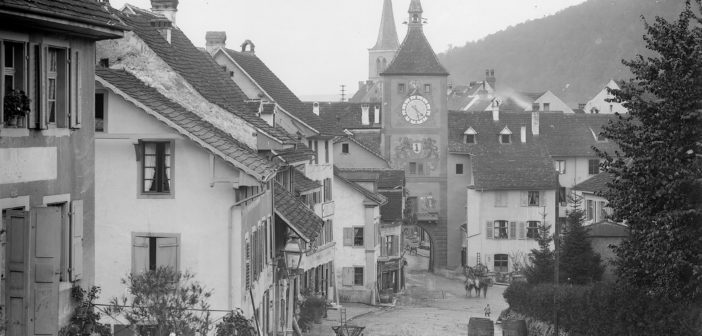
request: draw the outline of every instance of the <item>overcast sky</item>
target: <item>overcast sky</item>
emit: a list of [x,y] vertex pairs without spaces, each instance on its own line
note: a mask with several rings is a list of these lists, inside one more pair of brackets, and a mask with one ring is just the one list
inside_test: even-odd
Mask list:
[[[339,94],[341,84],[345,84],[352,94],[357,88],[358,82],[368,78],[368,49],[374,45],[378,32],[383,0],[180,0],[175,24],[199,47],[205,47],[205,31],[227,31],[227,47],[236,50],[245,39],[250,39],[256,44],[256,53],[288,86],[298,96]],[[423,0],[422,5],[429,24],[425,26],[425,32],[436,53],[444,52],[450,45],[460,46],[522,22],[550,15],[570,6],[584,2],[584,0]],[[406,20],[410,0],[393,0],[394,13],[400,43],[404,37],[407,27],[401,23]],[[126,3],[145,9],[150,9],[150,0],[110,0],[112,6],[119,9]]]

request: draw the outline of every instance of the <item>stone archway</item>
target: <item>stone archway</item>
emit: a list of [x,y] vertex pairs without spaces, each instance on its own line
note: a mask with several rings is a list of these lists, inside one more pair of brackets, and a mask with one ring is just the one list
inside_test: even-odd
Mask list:
[[428,222],[418,221],[412,224],[406,226],[411,230],[408,232],[413,233],[412,229],[416,228],[417,232],[422,232],[429,244],[429,254],[428,271],[433,273],[437,266],[441,267],[442,254],[445,262],[446,254],[445,248],[441,249],[441,237],[443,237],[443,246],[445,246],[446,240],[445,230],[442,232],[439,225],[434,222]]

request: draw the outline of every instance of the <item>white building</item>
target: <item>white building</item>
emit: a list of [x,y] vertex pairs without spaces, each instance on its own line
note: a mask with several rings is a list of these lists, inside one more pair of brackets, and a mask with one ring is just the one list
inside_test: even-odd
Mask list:
[[610,80],[603,89],[599,92],[590,100],[585,104],[584,111],[586,113],[599,114],[597,113],[606,114],[620,113],[621,114],[628,113],[628,110],[621,103],[614,101],[607,101],[616,98],[609,91],[609,89],[614,90],[619,90],[620,88],[618,84],[614,80]]

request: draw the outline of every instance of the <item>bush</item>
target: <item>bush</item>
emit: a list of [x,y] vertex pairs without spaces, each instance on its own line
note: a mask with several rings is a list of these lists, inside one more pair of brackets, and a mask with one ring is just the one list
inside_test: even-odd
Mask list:
[[[699,335],[702,325],[702,308],[697,304],[681,304],[664,297],[654,297],[633,289],[610,283],[596,283],[591,285],[573,286],[560,286],[555,289],[559,310],[559,326],[573,335],[601,336],[618,335],[677,335],[686,336]],[[531,285],[527,283],[519,282],[510,285],[503,294],[511,309],[538,320],[553,323],[553,308],[554,286],[550,284]]]
[[230,312],[222,318],[222,321],[217,324],[215,328],[215,336],[257,336],[257,331],[252,321],[244,317],[241,309],[237,309],[237,310]]

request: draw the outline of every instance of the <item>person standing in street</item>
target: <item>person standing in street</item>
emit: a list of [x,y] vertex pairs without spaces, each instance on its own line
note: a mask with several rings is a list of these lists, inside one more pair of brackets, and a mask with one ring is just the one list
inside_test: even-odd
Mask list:
[[484,311],[485,317],[489,318],[490,316],[491,311],[490,306],[488,303],[487,305],[484,309]]

